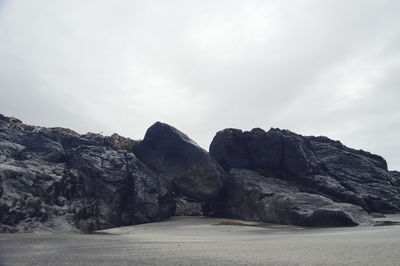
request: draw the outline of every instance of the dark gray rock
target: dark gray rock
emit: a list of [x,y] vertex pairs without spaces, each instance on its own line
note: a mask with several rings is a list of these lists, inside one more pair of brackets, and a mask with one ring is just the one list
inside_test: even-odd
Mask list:
[[295,193],[291,194],[275,194],[271,201],[271,209],[281,223],[305,226],[343,226],[366,225],[371,225],[373,223],[368,214],[362,207],[346,203],[337,203],[325,197],[319,195],[306,193]]
[[114,134],[110,138],[94,133],[80,134],[65,128],[48,128],[26,125],[19,120],[0,115],[0,232],[91,232],[95,230],[140,223],[159,221],[173,215],[213,215],[251,220],[309,226],[339,226],[371,223],[364,210],[385,213],[399,211],[400,176],[398,172],[388,172],[386,163],[381,157],[362,151],[350,149],[341,144],[323,137],[304,137],[291,132],[273,129],[268,132],[258,129],[247,132],[231,129],[219,132],[210,147],[211,156],[184,134],[171,126],[158,122],[149,128],[143,140],[139,142]]
[[78,231],[89,232],[100,229],[146,222],[159,221],[172,215],[176,209],[170,184],[164,177],[153,171],[137,159],[134,154],[123,149],[120,145],[127,143],[126,139],[105,137],[97,134],[80,135],[70,130],[59,128],[43,128],[24,125],[18,120],[1,116],[0,122],[0,222],[2,231],[13,232],[28,232],[45,230],[50,231]]
[[339,226],[368,225],[373,224],[367,212],[360,207],[355,205],[344,203],[338,203],[320,195],[301,192],[304,188],[300,187],[296,184],[270,177],[265,177],[254,171],[243,169],[233,169],[230,171],[231,177],[220,197],[215,202],[216,216],[228,217],[232,218],[248,220],[253,220],[272,223],[279,223],[306,226]]
[[255,170],[265,176],[269,176],[288,181],[304,187],[306,192],[322,195],[338,202],[343,202],[358,205],[371,212],[393,213],[400,211],[400,200],[398,186],[395,186],[393,177],[388,171],[386,162],[382,157],[360,150],[350,149],[339,142],[331,140],[325,137],[305,137],[286,130],[272,129],[266,132],[261,129],[254,129],[248,132],[235,129],[227,129],[217,133],[210,146],[210,155],[215,159],[228,171],[233,168],[243,168]]
[[71,170],[69,177],[70,182],[67,186],[67,197],[73,201],[73,213],[80,218],[78,227],[90,231],[118,226],[157,221],[167,218],[174,213],[174,204],[168,183],[136,159],[133,154],[101,147],[82,146],[76,149],[68,163]]
[[[0,116],[0,222],[4,231],[21,231],[28,232],[44,230],[53,231],[79,231],[88,232],[117,226],[159,221],[173,215],[202,215],[204,206],[222,189],[226,173],[207,153],[181,132],[165,124],[157,123],[149,129],[143,141],[139,142],[114,134],[110,137],[105,137],[99,134],[91,133],[81,135],[69,129],[36,127],[23,124],[19,119]],[[139,159],[132,152],[133,147]]]
[[226,178],[226,173],[219,164],[212,159],[206,151],[201,148],[185,134],[174,128],[164,123],[157,122],[148,129],[143,140],[135,145],[133,150],[136,156],[145,164],[158,173],[164,175],[171,181],[174,192],[177,198],[185,198],[192,202],[197,202],[205,205],[211,199],[216,196],[222,187]]
[[400,172],[396,171],[390,171],[391,181],[397,188],[400,194]]

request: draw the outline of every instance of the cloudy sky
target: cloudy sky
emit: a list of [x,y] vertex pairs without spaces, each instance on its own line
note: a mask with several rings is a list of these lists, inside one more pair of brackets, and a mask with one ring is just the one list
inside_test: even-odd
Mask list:
[[238,1],[230,0],[193,1],[123,0],[104,1],[46,0],[0,0],[0,113],[17,117],[27,123],[45,126],[61,126],[71,128],[81,133],[90,132],[118,133],[136,139],[142,138],[147,128],[156,121],[167,122],[182,130],[207,150],[216,131],[229,127],[245,129],[279,127],[307,135],[323,135],[339,140],[351,147],[363,149],[385,156],[391,169],[400,169],[400,1],[371,0],[291,0]]

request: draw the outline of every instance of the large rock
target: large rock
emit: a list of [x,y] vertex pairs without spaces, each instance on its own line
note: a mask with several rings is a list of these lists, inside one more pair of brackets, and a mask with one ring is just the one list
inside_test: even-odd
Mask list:
[[140,162],[133,154],[101,147],[81,146],[75,150],[68,164],[70,168],[69,179],[67,190],[68,198],[74,202],[73,211],[78,217],[78,227],[90,231],[118,226],[149,222],[159,221],[168,217],[174,213],[174,204],[170,187],[167,181],[162,178]]
[[59,128],[43,128],[24,125],[19,120],[2,116],[0,122],[0,231],[17,231],[28,232],[45,230],[50,231],[78,231],[89,232],[100,229],[162,220],[174,214],[175,204],[170,184],[165,178],[149,168],[137,159],[133,153],[126,150],[126,139],[105,137],[97,134],[80,135],[71,130]]
[[265,176],[269,176],[288,181],[304,187],[309,192],[327,197],[335,201],[358,205],[371,212],[391,213],[400,211],[399,187],[394,184],[394,178],[388,171],[386,162],[382,157],[360,150],[356,150],[346,147],[338,141],[334,141],[324,137],[305,137],[286,130],[272,129],[267,132],[259,128],[243,132],[237,129],[226,129],[217,133],[210,146],[210,155],[215,159],[228,171],[233,168],[242,168],[255,170]]
[[[89,133],[82,135],[68,129],[60,128],[48,128],[26,125],[17,119],[0,116],[0,231],[22,231],[26,232],[43,231],[76,231],[91,232],[95,230],[131,224],[159,221],[173,215],[201,215],[205,206],[218,194],[224,183],[227,174],[207,153],[181,132],[165,124],[157,123],[149,129],[143,141],[139,142],[115,134],[110,137],[105,137],[99,134]],[[133,149],[140,159],[135,156]]]
[[226,173],[218,163],[210,157],[208,153],[200,147],[186,135],[173,127],[163,123],[157,122],[148,129],[143,140],[139,143],[135,145],[133,150],[136,156],[145,164],[158,173],[166,176],[172,184],[173,190],[176,195],[179,214],[191,214],[184,211],[185,206],[193,206],[193,203],[198,203],[204,207],[212,198],[216,196],[222,187],[226,178]]
[[65,128],[48,128],[26,125],[19,120],[0,115],[0,231],[21,232],[51,231],[56,232],[91,232],[95,230],[147,222],[159,221],[173,215],[217,215],[227,217],[310,226],[335,226],[368,224],[369,220],[362,208],[376,212],[392,212],[399,211],[400,176],[398,172],[388,172],[385,161],[381,157],[362,151],[350,149],[341,144],[323,137],[304,137],[288,131],[273,129],[268,132],[258,129],[247,132],[230,129],[219,132],[211,145],[211,156],[184,134],[171,126],[158,122],[149,128],[143,140],[139,142],[115,134],[109,137],[93,133],[82,135]]
[[304,188],[293,183],[270,177],[265,177],[254,171],[243,169],[231,169],[230,173],[231,177],[224,190],[214,204],[217,212],[215,215],[225,217],[248,220],[253,220],[272,223],[279,223],[306,226],[341,226],[364,225],[372,224],[371,220],[367,212],[360,207],[355,205],[344,203],[337,203],[323,196],[309,193],[301,192]]
[[367,212],[359,206],[347,203],[338,203],[320,195],[305,193],[295,193],[291,194],[277,194],[272,198],[271,205],[271,211],[275,214],[279,221],[285,224],[291,224],[305,226],[343,226],[366,225],[372,225],[373,222]]

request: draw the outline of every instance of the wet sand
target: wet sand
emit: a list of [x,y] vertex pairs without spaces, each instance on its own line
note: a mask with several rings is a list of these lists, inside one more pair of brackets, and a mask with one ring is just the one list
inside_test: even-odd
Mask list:
[[[300,227],[276,225],[262,225],[265,227],[241,226],[215,226],[215,224],[229,219],[216,219],[201,217],[173,217],[167,221],[105,230],[93,235],[67,234],[0,234],[0,265],[400,265],[400,226],[357,227],[306,229]],[[398,216],[392,216],[389,220],[400,220]]]

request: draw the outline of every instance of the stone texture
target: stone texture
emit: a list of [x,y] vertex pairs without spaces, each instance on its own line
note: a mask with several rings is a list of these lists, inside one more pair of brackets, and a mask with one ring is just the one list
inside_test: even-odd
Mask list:
[[134,153],[139,159],[153,170],[165,176],[171,181],[174,194],[178,198],[184,197],[190,202],[197,202],[205,205],[211,199],[216,196],[222,187],[226,178],[226,173],[218,163],[210,157],[208,153],[200,147],[186,135],[178,130],[164,123],[157,122],[148,129],[143,140],[134,146]]
[[390,175],[392,180],[391,181],[397,188],[400,193],[400,172],[396,171],[390,171]]
[[322,195],[335,201],[358,205],[370,212],[392,213],[400,211],[399,187],[395,185],[395,181],[392,174],[388,171],[386,162],[382,157],[360,150],[356,150],[346,147],[338,141],[334,141],[324,137],[305,137],[286,130],[272,129],[267,132],[259,128],[243,132],[237,129],[226,129],[217,133],[210,146],[210,155],[215,159],[228,171],[233,168],[242,168],[254,170],[263,175],[289,181],[304,188],[305,192]]
[[360,207],[355,205],[344,203],[338,203],[320,195],[303,192],[305,188],[290,182],[270,177],[265,177],[254,171],[243,169],[231,169],[229,181],[218,199],[214,202],[217,216],[248,220],[276,223],[290,224],[304,226],[337,226],[368,225],[372,224],[371,220],[367,212]]
[[395,171],[388,172],[385,159],[367,152],[348,148],[339,142],[323,137],[304,137],[285,130],[272,129],[267,132],[260,129],[244,132],[234,129],[228,129],[218,132],[211,145],[209,154],[183,133],[169,125],[158,122],[149,128],[142,141],[135,141],[115,134],[109,137],[94,133],[80,134],[70,129],[37,127],[23,124],[20,120],[0,115],[0,232],[91,232],[95,230],[140,223],[160,221],[174,215],[212,215],[250,220],[308,226],[370,225],[370,219],[365,211],[377,213],[390,213],[400,211],[400,173]]
[[138,160],[133,153],[120,148],[111,138],[95,134],[80,135],[70,130],[58,128],[43,128],[24,125],[18,120],[1,117],[0,130],[0,222],[2,231],[74,231],[90,232],[99,229],[162,220],[174,214],[175,204],[169,182]]

